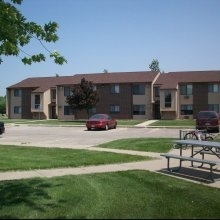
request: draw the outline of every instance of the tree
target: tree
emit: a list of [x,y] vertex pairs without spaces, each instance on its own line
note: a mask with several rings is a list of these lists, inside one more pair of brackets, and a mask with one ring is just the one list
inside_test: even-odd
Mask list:
[[1,95],[0,100],[0,114],[5,114],[6,112],[6,97],[2,97]]
[[157,59],[153,59],[153,60],[149,66],[149,67],[151,70],[152,71],[159,71],[160,73],[159,62]]
[[85,80],[85,78],[83,78],[82,77],[81,82],[79,85],[75,85],[72,90],[72,95],[67,96],[66,98],[66,102],[74,109],[80,110],[80,111],[84,109],[87,111],[88,119],[89,117],[89,110],[96,106],[99,100],[99,97],[97,91],[95,91],[95,88],[92,82],[90,81]]
[[[64,62],[68,61],[56,51],[54,52],[49,51],[43,43],[44,42],[55,42],[59,39],[56,33],[59,25],[55,22],[50,22],[41,26],[34,22],[28,22],[26,19],[19,11],[15,6],[21,4],[23,0],[11,0],[12,3],[7,2],[4,0],[0,0],[0,65],[3,61],[2,56],[15,56],[20,57],[21,61],[25,64],[31,65],[34,62],[41,62],[46,60],[45,54],[40,53],[31,55],[25,52],[22,48],[30,43],[32,39],[38,40],[42,47],[48,52],[50,57],[54,59],[54,63],[62,65]],[[23,52],[24,56],[21,55]]]

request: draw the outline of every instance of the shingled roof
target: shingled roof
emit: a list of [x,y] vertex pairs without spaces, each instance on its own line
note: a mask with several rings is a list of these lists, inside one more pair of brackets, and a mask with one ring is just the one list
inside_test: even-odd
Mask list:
[[43,92],[49,89],[49,88],[56,87],[56,85],[57,85],[63,82],[68,82],[72,81],[73,76],[61,76],[57,77],[36,77],[28,78],[17,83],[7,88],[36,88],[35,92]]
[[96,84],[105,83],[142,83],[140,82],[147,83],[152,83],[157,75],[159,74],[159,72],[153,71],[141,71],[137,72],[119,72],[105,73],[81,74],[74,75],[74,81],[76,84],[80,83],[82,78],[84,77],[86,80],[91,81]]
[[174,72],[164,73],[160,74],[158,72],[150,71],[140,71],[136,72],[122,72],[100,73],[82,74],[78,74],[70,76],[46,77],[38,77],[28,78],[7,88],[35,88],[34,92],[43,92],[49,89],[58,85],[67,85],[80,84],[82,77],[89,81],[91,81],[95,84],[119,83],[152,83],[156,78],[159,75],[154,85],[161,85],[161,89],[176,89],[179,82],[180,83],[185,83],[208,82],[220,82],[220,71],[196,71]]
[[46,77],[38,77],[28,78],[20,82],[9,87],[7,88],[35,88],[34,92],[43,92],[47,90],[52,87],[56,87],[58,85],[69,85],[78,84],[80,83],[82,78],[84,78],[89,81],[91,81],[95,84],[106,83],[138,83],[142,82],[146,83],[147,82],[152,83],[155,78],[159,73],[158,72],[150,71],[141,71],[137,72],[124,72],[104,73],[100,73],[82,74],[78,74],[71,76]]
[[220,80],[220,71],[187,71],[183,72],[172,72],[160,74],[160,75],[154,84],[161,85],[160,89],[176,89],[178,84],[181,83],[192,83],[211,82],[219,82]]

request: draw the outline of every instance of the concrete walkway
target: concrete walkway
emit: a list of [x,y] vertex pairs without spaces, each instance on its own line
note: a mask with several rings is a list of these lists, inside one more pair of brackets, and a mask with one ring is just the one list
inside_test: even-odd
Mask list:
[[[123,163],[92,166],[72,168],[67,168],[45,169],[25,171],[16,171],[0,172],[0,181],[13,180],[33,178],[39,177],[42,178],[48,178],[69,175],[78,175],[98,173],[113,172],[133,170],[143,170],[160,173],[160,174],[169,175],[174,177],[194,182],[198,184],[202,184],[207,185],[214,187],[220,188],[220,181],[215,181],[214,183],[210,182],[199,181],[198,179],[188,178],[182,177],[178,175],[169,174],[167,171],[167,160],[163,157],[161,157],[159,153],[134,151],[126,150],[109,149],[105,148],[92,147],[86,150],[88,150],[111,152],[127,154],[136,155],[149,156],[154,158],[154,160]],[[196,173],[203,172],[203,176],[205,179],[209,173],[207,172],[197,170]],[[178,166],[178,160],[172,160],[172,167]],[[180,151],[177,149],[173,149],[170,153],[177,153]],[[185,153],[191,154],[189,149]],[[191,172],[196,169],[190,167]],[[189,165],[184,167],[188,167],[190,166],[190,162]],[[220,175],[219,173],[215,175]],[[205,172],[205,178],[204,176]]]

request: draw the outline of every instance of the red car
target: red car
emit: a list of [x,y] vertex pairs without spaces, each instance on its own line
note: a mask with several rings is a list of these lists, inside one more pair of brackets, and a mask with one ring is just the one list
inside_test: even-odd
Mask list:
[[87,130],[96,129],[103,129],[108,130],[112,128],[116,129],[115,128],[117,127],[117,123],[116,119],[112,118],[110,115],[106,114],[96,114],[92,116],[91,116],[87,122],[86,123]]

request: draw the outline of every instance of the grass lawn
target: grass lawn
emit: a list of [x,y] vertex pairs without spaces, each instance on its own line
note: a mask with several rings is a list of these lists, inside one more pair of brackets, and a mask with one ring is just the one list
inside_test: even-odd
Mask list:
[[7,219],[11,218],[16,219],[50,219],[63,218],[106,219],[203,219],[209,219],[213,218],[218,219],[220,215],[220,189],[218,189],[190,182],[147,171],[125,171],[120,172],[86,175],[68,176],[44,179],[36,178],[25,180],[8,181],[0,182],[0,218]]
[[[204,219],[219,218],[220,214],[220,189],[194,183],[157,173],[146,171],[134,170],[132,171],[126,171],[96,174],[78,175],[49,178],[36,178],[20,180],[6,181],[0,181],[0,218],[5,219],[47,219],[63,218],[111,219]],[[152,159],[147,157],[93,151],[58,148],[47,148],[20,146],[6,146],[0,145],[0,170],[21,170],[60,167],[74,167],[92,165],[116,163]],[[126,149],[130,145],[131,149],[158,152],[166,152],[170,150],[172,146],[172,139],[160,138],[134,138],[132,139],[123,139],[101,145],[103,147]]]
[[153,158],[143,156],[136,156],[123,154],[111,153],[107,153],[98,151],[79,150],[75,149],[53,148],[36,147],[20,146],[8,146],[0,145],[0,171],[17,170],[43,169],[48,168],[74,167],[79,167],[93,165],[120,163],[139,161],[144,160],[149,160]]
[[170,126],[191,126],[195,128],[196,123],[195,120],[191,119],[186,119],[182,120],[178,119],[180,120],[159,120],[151,124],[151,126],[165,126],[169,127]]
[[[44,125],[62,125],[66,126],[77,125],[85,125],[86,119],[69,121],[63,121],[55,119],[43,120],[23,119],[10,119],[3,117],[0,120],[6,123],[24,124],[37,125],[43,124]],[[195,120],[185,119],[183,120],[159,120],[151,124],[151,126],[190,126],[195,127]],[[118,125],[121,126],[133,126],[146,121],[145,119],[120,119],[116,121],[118,121]]]
[[109,148],[115,149],[134,150],[141,151],[152,152],[165,153],[172,149],[172,140],[174,140],[174,138],[128,138],[126,139],[121,139],[113,141],[98,145],[98,147]]

